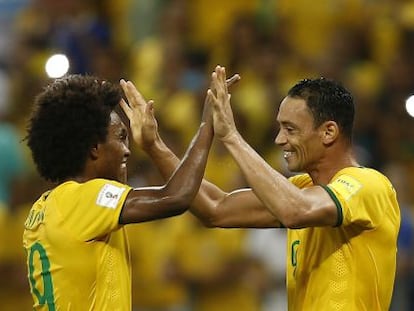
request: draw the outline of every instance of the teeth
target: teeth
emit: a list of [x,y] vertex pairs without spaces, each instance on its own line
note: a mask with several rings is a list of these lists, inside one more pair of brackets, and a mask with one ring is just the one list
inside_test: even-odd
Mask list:
[[294,152],[288,151],[284,151],[283,153],[283,157],[286,158],[290,157],[293,153]]

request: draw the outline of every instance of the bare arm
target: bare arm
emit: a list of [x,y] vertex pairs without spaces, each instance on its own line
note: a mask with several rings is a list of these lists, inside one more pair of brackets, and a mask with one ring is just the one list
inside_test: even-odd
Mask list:
[[[213,139],[213,133],[211,116],[211,112],[209,106],[209,100],[210,96],[208,94],[202,121],[199,129],[182,160],[177,165],[166,184],[160,187],[146,187],[134,189],[128,194],[122,211],[120,217],[120,223],[130,223],[147,221],[162,218],[168,217],[180,214],[187,210],[198,191],[204,172],[209,150]],[[128,98],[129,105],[124,101],[120,102],[122,107],[130,121],[131,129],[135,141],[140,143],[140,127],[143,125],[136,121],[143,113],[149,119],[153,118],[153,108],[152,103],[144,107],[136,100],[140,95],[136,90],[134,85],[130,82],[121,81],[121,84]]]
[[234,136],[228,137],[224,143],[226,147],[235,159],[242,171],[248,183],[252,188],[257,197],[262,201],[269,211],[287,227],[296,228],[314,226],[335,225],[337,222],[337,211],[335,203],[324,189],[318,186],[302,189],[298,188],[290,182],[281,174],[268,165],[264,159],[260,157],[252,147],[247,144],[239,134],[235,134]]
[[219,70],[217,76],[213,77],[213,89],[215,89],[217,95],[213,100],[213,105],[214,127],[215,133],[224,144],[236,161],[252,190],[268,210],[287,227],[295,228],[312,226],[335,225],[337,220],[337,212],[335,204],[326,191],[321,187],[317,186],[301,190],[289,182],[284,176],[267,164],[265,160],[242,138],[235,125],[232,111],[225,81],[225,73],[224,68]]
[[[243,189],[227,193],[209,181],[203,179],[200,189],[191,206],[190,211],[202,221],[206,226],[213,227],[279,227],[280,223],[263,205],[257,198],[255,194],[249,189]],[[156,122],[153,118],[148,119],[143,115],[141,115],[142,123],[146,123],[146,127],[142,129],[140,137],[140,144],[143,149],[151,158],[160,171],[164,179],[167,180],[175,170],[180,162],[179,158],[169,149],[158,134]],[[226,82],[230,85],[239,79],[239,76],[234,76]],[[148,105],[140,95],[139,98],[142,106]]]

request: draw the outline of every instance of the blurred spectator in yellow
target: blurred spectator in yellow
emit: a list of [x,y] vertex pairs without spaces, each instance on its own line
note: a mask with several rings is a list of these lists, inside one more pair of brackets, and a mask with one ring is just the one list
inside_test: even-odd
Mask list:
[[23,311],[32,309],[32,299],[30,295],[30,289],[27,280],[27,271],[25,265],[25,255],[22,246],[21,237],[23,233],[23,224],[27,216],[30,205],[25,206],[18,206],[4,213],[0,210],[0,273],[2,277],[0,279],[0,289],[1,311]]
[[249,255],[263,270],[262,277],[262,287],[261,298],[262,304],[261,311],[287,311],[286,273],[286,264],[285,260],[286,254],[286,231],[277,229],[248,229],[246,239],[246,251]]
[[[188,1],[187,5],[189,24],[188,41],[191,47],[206,48],[210,50],[226,48],[226,44],[225,44],[227,36],[235,20],[237,20],[239,16],[253,14],[257,9],[261,1],[255,0],[223,1],[215,0],[205,1],[201,0],[194,0],[192,1]],[[221,8],[219,9],[213,9],[210,8]],[[217,44],[219,42],[222,44]]]
[[182,281],[171,278],[168,271],[177,251],[176,245],[180,243],[179,238],[184,235],[191,234],[186,227],[186,222],[181,217],[176,219],[166,219],[159,222],[150,222],[144,223],[139,226],[128,226],[127,229],[131,249],[132,269],[132,281],[133,311],[185,311],[188,306],[188,293],[185,285]]
[[261,301],[260,296],[261,278],[256,278],[255,268],[244,249],[245,232],[237,229],[231,230],[216,229],[212,230],[206,228],[192,215],[186,214],[190,231],[185,234],[176,246],[176,261],[171,264],[170,272],[173,277],[186,283],[192,300],[190,310],[195,311],[256,311],[260,310]]

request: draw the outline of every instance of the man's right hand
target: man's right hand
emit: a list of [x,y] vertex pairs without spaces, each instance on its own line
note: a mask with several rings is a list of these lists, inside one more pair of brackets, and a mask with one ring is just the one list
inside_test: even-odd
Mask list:
[[226,79],[226,75],[225,68],[218,65],[212,75],[212,87],[209,93],[212,98],[211,102],[213,107],[214,131],[216,135],[221,141],[225,142],[234,137],[238,132],[236,127],[232,109],[230,104],[230,100],[231,96],[228,92],[228,83]]
[[126,81],[123,79],[119,82],[127,98],[127,102],[123,99],[121,100],[120,105],[128,118],[130,122],[130,127],[134,142],[141,148],[144,150],[150,149],[155,143],[159,136],[158,131],[158,125],[154,115],[153,101],[146,101],[131,81]]
[[[208,89],[204,104],[204,109],[202,117],[202,121],[208,121],[211,116],[212,119],[212,113],[210,110],[212,109],[213,101],[212,103],[213,97],[217,95],[215,94],[215,90],[213,87],[212,82],[209,89]],[[238,82],[241,78],[239,74],[234,74],[234,75],[226,80],[225,81],[227,88],[231,87],[234,84]],[[212,80],[213,82],[213,77],[215,72],[213,72],[212,75]]]
[[[153,101],[146,101],[131,81],[125,81],[123,78],[120,83],[128,102],[122,99],[120,105],[128,118],[130,122],[130,127],[134,142],[142,149],[147,152],[158,142],[162,142],[158,132],[158,125],[154,114]],[[237,73],[225,81],[228,87],[236,83],[240,80],[240,76]]]

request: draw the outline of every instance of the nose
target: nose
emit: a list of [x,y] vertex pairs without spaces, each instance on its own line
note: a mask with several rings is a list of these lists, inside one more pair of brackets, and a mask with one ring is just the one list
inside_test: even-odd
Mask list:
[[128,146],[126,145],[124,145],[124,153],[125,157],[129,157],[130,156],[131,152]]
[[279,130],[279,131],[276,136],[274,140],[274,143],[280,146],[285,144],[287,143],[286,134],[285,136],[282,130]]

